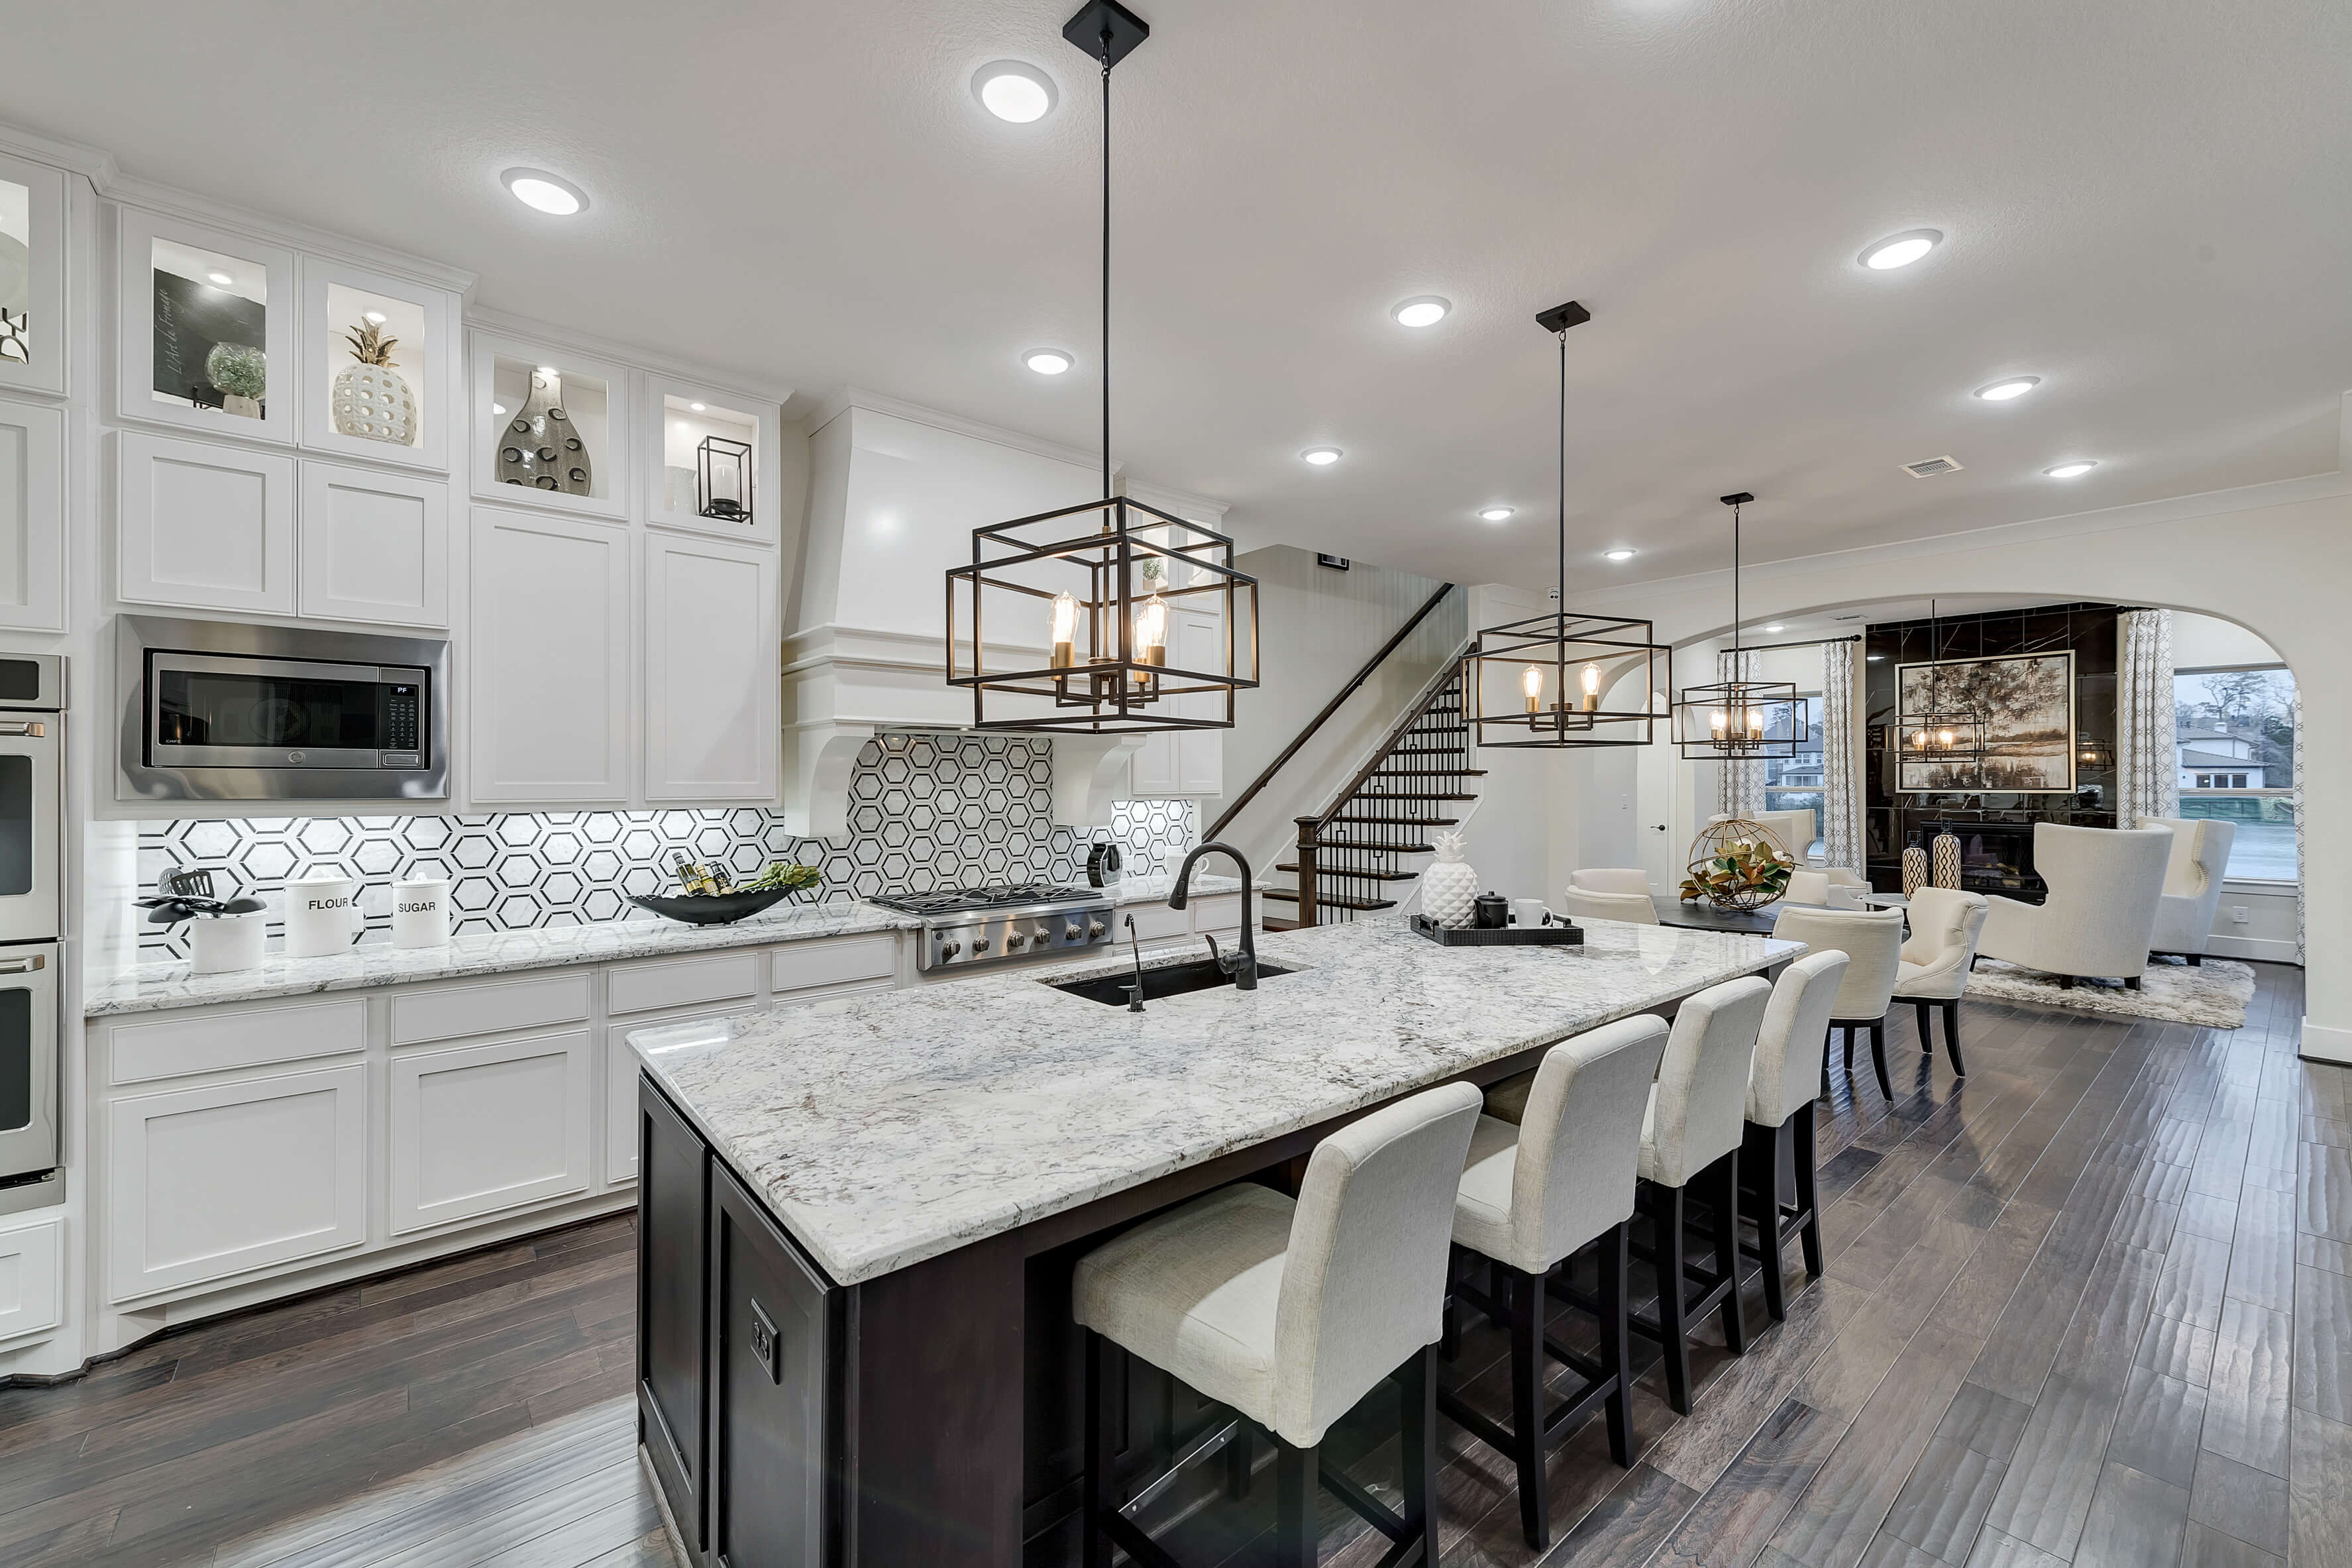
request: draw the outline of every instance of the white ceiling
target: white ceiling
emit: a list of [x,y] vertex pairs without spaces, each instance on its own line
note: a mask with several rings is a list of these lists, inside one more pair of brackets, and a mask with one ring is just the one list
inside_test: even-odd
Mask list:
[[[1718,565],[1727,532],[1717,493],[1750,488],[1750,557],[1769,559],[2334,469],[2339,392],[2352,384],[2352,6],[2305,0],[2216,10],[2198,0],[1982,0],[1937,6],[1871,0],[1138,0],[1156,35],[1115,77],[1114,447],[1139,476],[1231,499],[1235,522],[1265,536],[1471,581],[1550,577],[1556,359],[1533,313],[1573,296],[1596,318],[1570,335],[1570,564],[1630,580]],[[480,302],[825,392],[851,383],[1086,447],[1096,444],[1097,131],[1092,67],[1057,36],[1072,0],[722,1],[669,7],[583,0],[548,14],[443,3],[385,8],[226,0],[199,8],[0,0],[12,59],[5,117],[112,150],[129,172],[477,269]],[[1007,55],[1042,64],[1063,86],[1061,109],[1029,128],[989,119],[968,91],[974,68]],[[521,209],[495,182],[513,163],[551,168],[592,193],[588,214],[557,221]],[[1951,238],[1916,267],[1874,274],[1853,258],[1874,237],[1927,225]],[[1428,292],[1452,298],[1454,316],[1418,334],[1388,320],[1392,302]],[[1019,351],[1047,342],[1077,350],[1079,370],[1048,382],[1020,368]],[[2042,376],[2038,392],[2004,406],[1975,402],[1970,389],[2011,372]],[[1897,465],[1948,452],[1966,472],[1914,481]],[[2077,455],[2104,466],[2066,485],[2038,471]],[[1316,471],[1295,454],[1327,441],[1349,455]],[[1612,568],[1592,552],[1622,541],[1644,553]],[[1472,516],[1495,501],[1521,508],[1500,527]]]

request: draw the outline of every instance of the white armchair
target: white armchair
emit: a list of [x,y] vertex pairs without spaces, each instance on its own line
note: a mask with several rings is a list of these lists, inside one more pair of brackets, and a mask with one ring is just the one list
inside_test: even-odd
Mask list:
[[1562,896],[1562,910],[1572,920],[1595,919],[1649,925],[1659,924],[1646,873],[1637,868],[1592,868],[1575,871]]
[[2170,829],[2173,834],[2150,951],[2183,955],[2192,966],[2200,964],[2212,927],[2234,839],[2235,823],[2211,819],[2150,819]]
[[1967,1075],[1958,1041],[1958,1009],[1990,906],[1983,894],[1923,886],[1913,893],[1907,907],[1911,933],[1902,946],[1894,998],[1913,1002],[1923,1051],[1932,1050],[1931,1009],[1941,1007],[1948,1056],[1956,1076]]
[[2138,988],[2150,949],[2173,834],[2168,827],[2109,830],[2039,822],[2034,831],[2034,867],[2049,886],[2047,901],[2037,906],[1993,895],[1979,945],[1979,954],[2058,976],[2063,988],[2083,977],[2122,977],[2127,988]]
[[[1789,852],[1799,866],[1808,863],[1811,845],[1817,835],[1815,813],[1810,809],[1760,810],[1749,814],[1747,819],[1767,828]],[[1717,822],[1729,819],[1717,813],[1709,820]]]
[[[1870,883],[1850,868],[1839,867],[1800,868],[1793,872],[1783,899],[1785,903],[1815,906],[1833,906],[1832,892],[1833,888],[1853,888],[1858,893],[1869,891]],[[1859,907],[1851,903],[1847,907]]]

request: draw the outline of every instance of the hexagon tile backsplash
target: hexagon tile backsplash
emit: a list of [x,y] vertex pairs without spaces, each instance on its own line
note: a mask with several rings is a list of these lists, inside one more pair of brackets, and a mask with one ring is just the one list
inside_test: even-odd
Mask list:
[[[759,809],[451,816],[201,820],[142,824],[139,874],[145,888],[171,866],[212,867],[271,904],[270,947],[279,946],[278,894],[288,880],[321,870],[362,878],[366,944],[389,940],[391,883],[411,876],[447,876],[461,934],[656,917],[628,904],[625,894],[667,888],[676,855],[725,862],[739,876],[755,873],[772,858],[820,865],[827,901],[1002,881],[1083,879],[1085,849],[1096,838],[1116,838],[1144,866],[1162,850],[1188,848],[1197,834],[1195,803],[1186,800],[1119,801],[1110,828],[1088,831],[1051,824],[1051,745],[1013,736],[887,734],[867,744],[853,773],[850,836],[841,842],[793,837],[778,814]],[[186,927],[142,930],[142,957],[184,957]]]

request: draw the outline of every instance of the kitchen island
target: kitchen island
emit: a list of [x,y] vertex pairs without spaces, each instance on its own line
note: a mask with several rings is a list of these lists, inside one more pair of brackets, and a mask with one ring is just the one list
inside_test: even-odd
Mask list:
[[[1114,973],[1103,958],[982,980],[637,1030],[629,1039],[642,1061],[640,1401],[646,1447],[685,1542],[709,1563],[1011,1563],[1070,1560],[1078,1467],[1077,1336],[1068,1318],[1068,1275],[1077,1257],[1129,1222],[1221,1184],[1280,1171],[1337,1126],[1396,1097],[1454,1079],[1486,1084],[1532,1065],[1548,1044],[1798,956],[1802,946],[1761,937],[1594,922],[1581,948],[1446,948],[1385,920],[1267,936],[1260,964],[1291,969],[1244,993],[1228,986],[1151,1001],[1140,1015],[1056,990],[1050,982]],[[1123,1444],[1149,1446],[1163,1412],[1139,1375]]]

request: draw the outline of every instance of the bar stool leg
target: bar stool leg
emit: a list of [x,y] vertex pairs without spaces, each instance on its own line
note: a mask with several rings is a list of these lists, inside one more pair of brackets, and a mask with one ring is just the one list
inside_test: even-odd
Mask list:
[[1437,1568],[1438,1552],[1435,1368],[1434,1347],[1424,1347],[1407,1360],[1398,1377],[1402,1400],[1401,1449],[1403,1475],[1402,1517],[1408,1530],[1421,1536],[1423,1568]]
[[1737,1149],[1718,1159],[1712,1201],[1716,1269],[1720,1278],[1730,1283],[1719,1312],[1727,1347],[1735,1354],[1745,1354],[1744,1313],[1738,1286],[1738,1163]]
[[1795,1148],[1793,1157],[1797,1205],[1806,1217],[1798,1230],[1808,1277],[1819,1279],[1824,1269],[1819,1222],[1816,1163],[1816,1123],[1814,1106],[1808,1104],[1794,1118]]
[[1251,1426],[1248,1421],[1237,1419],[1224,1453],[1226,1470],[1226,1493],[1229,1500],[1238,1501],[1245,1499],[1251,1490],[1254,1448]]
[[1101,1522],[1108,1503],[1108,1491],[1115,1462],[1116,1444],[1113,1427],[1115,1385],[1123,1366],[1123,1352],[1090,1329],[1085,1332],[1084,1375],[1085,1427],[1085,1458],[1082,1500],[1082,1558],[1084,1568],[1109,1568],[1113,1548]]
[[1659,1294],[1658,1308],[1664,1357],[1664,1374],[1670,1406],[1681,1416],[1691,1413],[1689,1358],[1685,1315],[1686,1299],[1684,1271],[1685,1191],[1681,1187],[1656,1189],[1652,1212]]
[[1612,1458],[1620,1468],[1631,1469],[1634,1459],[1630,1416],[1631,1364],[1627,1281],[1629,1241],[1627,1225],[1622,1221],[1600,1237],[1600,1357],[1604,1370],[1614,1378],[1605,1407]]
[[1543,1277],[1508,1269],[1511,1289],[1510,1354],[1513,1410],[1512,1427],[1523,1529],[1529,1545],[1539,1549],[1549,1543],[1549,1510],[1545,1471],[1546,1446],[1543,1425],[1546,1364],[1542,1341],[1546,1307]]
[[1791,1143],[1791,1124],[1785,1123],[1768,1133],[1750,1123],[1738,1157],[1745,1178],[1741,1198],[1758,1232],[1759,1249],[1762,1254],[1762,1282],[1768,1315],[1774,1322],[1786,1321],[1785,1290],[1780,1264],[1780,1250],[1786,1240],[1780,1199],[1779,1173],[1781,1154]]
[[1276,1530],[1274,1568],[1315,1568],[1318,1552],[1317,1520],[1319,1482],[1318,1448],[1298,1448],[1277,1438]]

